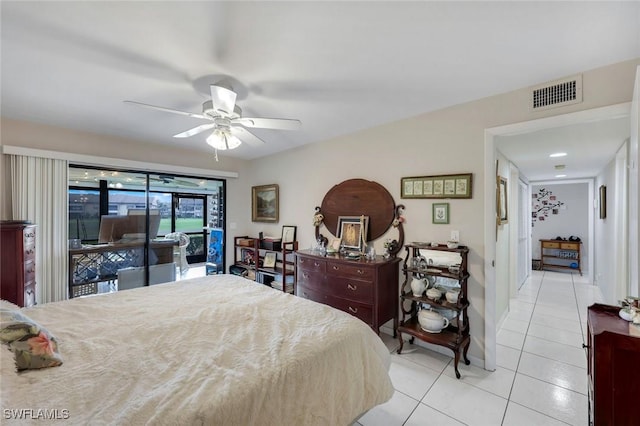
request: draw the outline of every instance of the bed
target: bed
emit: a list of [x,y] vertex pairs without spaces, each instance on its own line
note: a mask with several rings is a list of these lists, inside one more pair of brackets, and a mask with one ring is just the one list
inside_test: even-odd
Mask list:
[[60,366],[17,373],[11,353],[4,344],[1,350],[1,380],[0,391],[3,424],[9,424],[6,409],[58,410],[53,412],[77,424],[302,425],[348,425],[369,409],[388,400],[394,392],[388,374],[390,354],[378,336],[363,322],[335,309],[290,295],[234,275],[216,275],[38,306],[20,311],[45,327],[57,338],[64,363]]

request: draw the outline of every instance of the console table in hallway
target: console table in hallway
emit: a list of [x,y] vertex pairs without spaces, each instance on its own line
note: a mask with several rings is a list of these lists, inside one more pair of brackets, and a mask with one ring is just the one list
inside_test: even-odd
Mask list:
[[549,268],[577,270],[582,276],[581,267],[581,248],[582,242],[578,241],[554,240],[548,240],[540,239],[541,249],[541,269]]

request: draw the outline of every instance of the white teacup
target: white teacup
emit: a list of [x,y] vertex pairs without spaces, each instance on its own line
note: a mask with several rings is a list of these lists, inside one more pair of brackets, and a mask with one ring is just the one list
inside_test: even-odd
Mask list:
[[448,290],[445,295],[446,299],[449,303],[453,304],[457,303],[459,295],[459,291],[455,290]]

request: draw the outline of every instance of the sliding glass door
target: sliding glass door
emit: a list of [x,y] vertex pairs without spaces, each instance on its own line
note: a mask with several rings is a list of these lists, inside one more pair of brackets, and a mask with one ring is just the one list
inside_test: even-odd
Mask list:
[[74,297],[124,289],[179,279],[189,270],[189,276],[205,275],[206,268],[209,231],[213,228],[224,229],[224,181],[172,175],[70,166],[69,171],[69,223],[70,295]]

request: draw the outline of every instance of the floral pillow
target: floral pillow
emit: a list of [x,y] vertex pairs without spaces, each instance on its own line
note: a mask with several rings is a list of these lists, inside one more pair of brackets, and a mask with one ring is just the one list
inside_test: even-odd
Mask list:
[[46,329],[35,322],[19,311],[4,309],[0,309],[0,342],[7,344],[10,351],[14,352],[16,367],[18,371],[29,369],[35,369],[58,366],[62,364],[63,360],[58,350],[57,340]]

